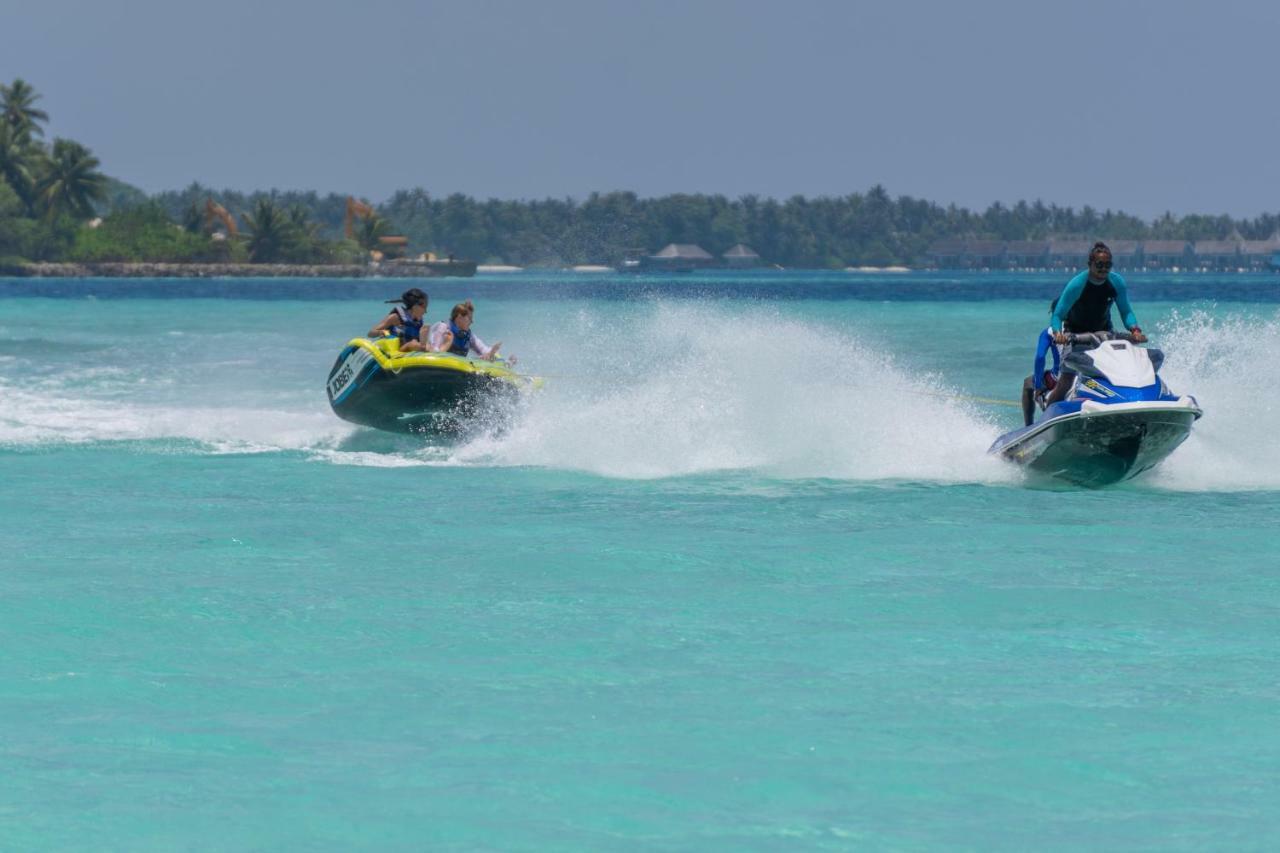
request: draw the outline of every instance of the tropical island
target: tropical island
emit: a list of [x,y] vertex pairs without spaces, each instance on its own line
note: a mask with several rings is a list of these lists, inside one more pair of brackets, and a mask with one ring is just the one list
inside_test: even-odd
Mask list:
[[[780,200],[752,195],[678,194],[648,199],[626,191],[591,194],[587,199],[479,200],[459,193],[437,198],[423,188],[400,190],[376,207],[354,194],[216,190],[194,183],[184,189],[150,194],[108,175],[87,146],[65,138],[44,139],[50,115],[38,106],[42,96],[25,80],[0,85],[0,274],[193,274],[302,275],[431,274],[426,264],[445,258],[470,258],[486,264],[547,268],[587,265],[615,267],[669,245],[702,247],[717,256],[748,246],[766,263],[791,268],[831,269],[895,266],[974,267],[1035,266],[1054,249],[1097,237],[1130,243],[1138,259],[1147,245],[1194,260],[1201,243],[1221,268],[1267,268],[1280,253],[1280,212],[1243,220],[1227,216],[1165,214],[1152,221],[1118,211],[1020,201],[1011,206],[995,203],[982,212],[889,193],[879,185],[864,193]],[[1238,265],[1247,247],[1257,258]]]

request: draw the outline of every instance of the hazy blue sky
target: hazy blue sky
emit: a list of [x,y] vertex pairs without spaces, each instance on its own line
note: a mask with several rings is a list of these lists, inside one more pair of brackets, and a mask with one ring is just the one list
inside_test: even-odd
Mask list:
[[882,182],[890,192],[979,207],[1026,198],[1155,215],[1165,210],[1250,215],[1280,209],[1280,2],[912,2],[477,2],[208,0],[204,2],[0,0],[0,79],[25,78],[43,94],[54,132],[88,143],[109,173],[149,190],[176,188],[195,180],[222,188],[300,188],[357,193],[381,200],[399,187],[503,197],[582,196],[593,190],[632,189],[644,195],[691,191],[782,196],[848,193]]

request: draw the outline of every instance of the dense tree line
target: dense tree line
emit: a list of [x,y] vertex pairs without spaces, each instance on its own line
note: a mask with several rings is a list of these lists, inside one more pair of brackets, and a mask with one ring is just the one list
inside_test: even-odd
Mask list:
[[49,257],[66,253],[74,241],[76,223],[92,215],[94,203],[106,198],[106,178],[97,170],[100,164],[85,147],[71,140],[56,138],[50,143],[44,142],[44,126],[49,115],[37,106],[40,96],[21,78],[0,88],[0,256]]
[[[493,263],[551,266],[587,263],[616,264],[629,255],[652,253],[668,243],[694,243],[717,255],[737,243],[747,243],[771,264],[808,268],[919,263],[932,243],[947,238],[1030,240],[1057,237],[1132,239],[1267,239],[1280,232],[1280,213],[1249,219],[1168,213],[1150,222],[1122,212],[1021,202],[1009,207],[998,203],[980,212],[903,196],[893,197],[882,187],[840,196],[778,200],[750,195],[732,199],[721,195],[681,194],[644,199],[631,192],[592,193],[587,199],[479,200],[460,194],[436,198],[423,189],[397,191],[372,217],[358,219],[351,240],[344,235],[345,195],[302,192],[213,190],[198,184],[152,196],[104,175],[89,149],[68,139],[43,140],[48,114],[36,106],[40,96],[21,79],[0,87],[0,260],[333,262],[354,262],[368,257],[384,235],[405,234],[413,252],[433,251]],[[233,216],[238,235],[205,213],[207,200],[214,199]]]
[[[239,212],[239,233],[231,233],[224,223],[205,214],[205,196],[178,211],[171,211],[162,201],[101,173],[99,160],[81,143],[56,137],[50,144],[43,139],[49,115],[37,106],[40,96],[22,78],[0,87],[0,272],[30,261],[103,261],[352,263],[368,256],[359,242],[327,238],[304,204],[283,205],[268,197],[259,197]],[[386,222],[376,219],[362,224],[367,244],[388,229]]]
[[[399,191],[378,209],[392,231],[409,237],[414,250],[453,254],[492,263],[553,266],[586,263],[617,263],[630,253],[652,253],[668,243],[695,243],[717,255],[739,242],[750,245],[767,261],[789,267],[821,268],[860,265],[910,264],[920,262],[931,243],[946,238],[1033,240],[1052,236],[1123,239],[1268,239],[1280,231],[1280,213],[1249,219],[1195,215],[1178,217],[1168,213],[1152,222],[1120,212],[1022,202],[1010,207],[996,203],[981,213],[904,196],[893,198],[879,185],[867,192],[834,197],[775,199],[746,196],[733,200],[721,195],[678,194],[644,199],[631,192],[594,193],[585,199],[479,200],[459,194],[436,198],[423,189]],[[157,196],[171,212],[212,194],[241,210],[264,198],[304,207],[328,235],[338,237],[342,224],[345,196],[283,192],[241,194],[192,186],[181,192]]]

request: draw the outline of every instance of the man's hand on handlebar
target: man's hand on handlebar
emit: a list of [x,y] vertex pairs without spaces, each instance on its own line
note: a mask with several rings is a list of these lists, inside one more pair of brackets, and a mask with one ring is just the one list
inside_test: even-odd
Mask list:
[[1054,337],[1055,343],[1061,345],[1070,343],[1080,345],[1095,346],[1106,340],[1123,340],[1135,343],[1148,343],[1148,338],[1142,333],[1140,328],[1135,326],[1128,332],[1116,332],[1104,331],[1085,333],[1055,332]]

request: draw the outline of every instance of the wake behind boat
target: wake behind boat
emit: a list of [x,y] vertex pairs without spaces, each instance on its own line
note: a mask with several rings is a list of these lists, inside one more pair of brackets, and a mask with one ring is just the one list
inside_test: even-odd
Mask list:
[[1194,397],[1174,394],[1157,374],[1164,361],[1160,349],[1135,347],[1129,334],[1095,333],[1068,336],[1076,348],[1064,358],[1064,367],[1078,374],[1066,398],[1048,406],[1039,422],[1000,436],[988,451],[1039,473],[1088,487],[1104,486],[1134,477],[1162,462],[1189,436],[1192,425],[1203,413]]
[[460,433],[475,425],[488,426],[501,425],[522,393],[541,385],[541,380],[518,374],[504,360],[489,361],[440,352],[400,352],[400,341],[394,337],[352,339],[340,353],[327,379],[327,394],[334,413],[350,422],[386,431],[414,433]]

